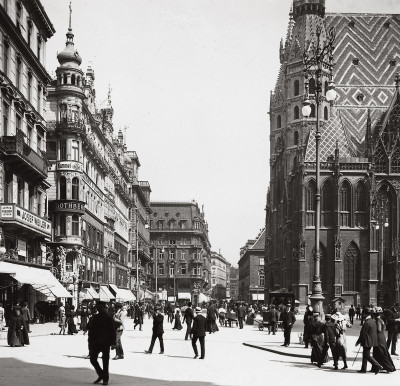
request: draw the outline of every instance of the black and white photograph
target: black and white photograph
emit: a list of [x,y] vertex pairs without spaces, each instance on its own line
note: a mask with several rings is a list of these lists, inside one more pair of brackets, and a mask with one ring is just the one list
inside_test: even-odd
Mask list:
[[0,0],[0,386],[142,385],[147,386],[260,386],[274,383],[307,386],[398,385],[400,368],[400,89],[400,0]]

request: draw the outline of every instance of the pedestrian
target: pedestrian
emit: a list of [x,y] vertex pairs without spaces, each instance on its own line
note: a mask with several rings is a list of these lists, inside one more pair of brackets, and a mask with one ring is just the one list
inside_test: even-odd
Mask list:
[[66,312],[67,322],[68,329],[67,332],[70,335],[76,334],[78,333],[75,322],[76,313],[75,310],[75,306],[73,305],[71,305],[69,309],[69,312]]
[[194,316],[194,315],[191,302],[187,302],[187,307],[184,313],[184,317],[183,320],[184,324],[186,322],[187,327],[185,336],[185,340],[188,340],[189,337],[192,338],[192,334],[191,329],[192,323]]
[[135,305],[135,309],[134,314],[135,312],[134,321],[134,328],[135,330],[138,324],[139,326],[139,331],[142,331],[143,317],[143,310],[140,304],[140,303]]
[[239,328],[242,329],[243,329],[243,323],[246,311],[242,303],[240,303],[237,310],[237,315],[239,324]]
[[[110,347],[116,345],[116,340],[115,325],[112,317],[106,310],[106,303],[99,301],[97,303],[97,313],[91,317],[88,323],[88,336],[90,361],[96,371],[98,378],[93,382],[96,384],[103,381],[103,385],[108,385],[109,377],[109,367]],[[103,368],[101,368],[98,362],[98,356],[101,351],[102,355],[102,360]]]
[[3,307],[3,305],[4,304],[0,303],[0,331],[5,330],[5,311]]
[[378,346],[377,329],[377,325],[374,319],[371,318],[372,309],[366,306],[363,310],[363,314],[365,315],[365,319],[361,330],[360,335],[356,343],[356,346],[360,344],[363,348],[362,365],[361,370],[357,371],[360,373],[366,373],[367,369],[367,362],[370,362],[372,365],[372,371],[377,375],[382,368],[382,367],[371,355],[371,348]]
[[323,359],[327,353],[330,347],[334,363],[334,369],[338,371],[338,367],[337,346],[336,348],[337,339],[339,336],[339,332],[336,324],[331,318],[331,314],[326,314],[325,317],[326,322],[323,328],[324,338],[324,345],[320,360],[317,367],[321,367],[323,363]]
[[347,346],[346,333],[346,329],[352,326],[352,324],[348,322],[345,318],[340,312],[336,312],[331,318],[336,322],[338,330],[339,335],[336,341],[337,359],[342,358],[344,365],[342,369],[344,370],[348,368],[347,363]]
[[180,310],[178,309],[175,310],[175,315],[174,319],[175,321],[174,325],[172,329],[175,330],[181,330],[183,328],[181,323],[180,314]]
[[17,305],[13,307],[12,314],[8,326],[9,326],[7,334],[7,340],[8,344],[12,347],[21,347],[25,345],[30,345],[28,333],[25,321],[21,313],[21,306]]
[[311,342],[311,339],[312,329],[314,322],[313,310],[312,306],[308,305],[305,312],[303,319],[304,327],[303,334],[303,338],[305,346],[305,348],[309,348],[308,347]]
[[292,328],[296,320],[295,315],[291,307],[291,304],[288,304],[285,310],[282,314],[282,326],[284,329],[284,343],[282,346],[288,347],[290,344],[290,337]]
[[65,335],[66,321],[66,312],[63,303],[60,303],[59,312],[59,324],[60,330],[59,334],[63,333],[63,335]]
[[216,321],[218,317],[218,313],[213,303],[210,303],[209,307],[207,309],[207,325],[209,333],[209,334],[219,331]]
[[324,332],[323,332],[325,324],[320,320],[320,312],[313,312],[312,319],[309,323],[309,345],[310,343],[312,348],[311,353],[311,363],[315,363],[317,364],[321,362],[324,363],[328,362],[329,358],[327,352],[322,358],[322,353],[324,345]]
[[81,330],[85,333],[82,334],[85,335],[87,331],[88,315],[88,311],[86,307],[84,305],[81,310],[80,317],[81,318],[80,329]]
[[200,343],[200,350],[201,354],[199,359],[205,359],[205,347],[206,325],[206,318],[201,314],[201,310],[200,306],[195,308],[196,315],[193,320],[192,334],[193,334],[192,342],[192,346],[195,354],[194,359],[198,358],[198,351],[196,343],[198,339]]
[[27,330],[27,333],[31,333],[30,329],[30,325],[31,317],[27,302],[24,302],[22,307],[21,310],[21,314],[23,317],[24,318]]
[[350,309],[348,311],[349,319],[351,324],[355,323],[354,322],[354,320],[355,310],[353,305],[351,305]]
[[[277,326],[279,319],[279,313],[274,304],[272,304],[271,307],[271,309],[269,317],[269,324],[271,325],[271,329],[274,336],[276,334]],[[270,332],[269,333],[270,335]]]
[[361,308],[359,304],[358,304],[356,308],[356,320],[359,320],[361,317]]
[[386,312],[386,322],[388,334],[387,345],[388,351],[391,347],[391,354],[397,356],[396,350],[398,335],[400,327],[400,313],[398,309],[398,302],[397,305],[392,306],[391,309]]
[[124,359],[124,353],[121,340],[122,335],[125,328],[125,320],[127,312],[126,311],[126,307],[119,303],[115,304],[116,312],[113,317],[115,326],[116,328],[116,343],[115,347],[116,351],[116,355],[113,359],[113,360]]
[[144,351],[147,354],[151,354],[153,350],[155,342],[157,338],[159,339],[160,347],[160,354],[164,354],[164,350],[163,335],[164,332],[163,327],[164,316],[161,314],[159,305],[155,307],[155,313],[153,319],[153,325],[151,343],[149,349]]
[[396,369],[390,356],[387,346],[385,335],[384,333],[385,325],[381,317],[383,311],[381,307],[375,307],[373,310],[373,317],[375,320],[377,327],[377,335],[378,345],[373,348],[373,358],[377,360],[377,361],[388,373],[396,371]]

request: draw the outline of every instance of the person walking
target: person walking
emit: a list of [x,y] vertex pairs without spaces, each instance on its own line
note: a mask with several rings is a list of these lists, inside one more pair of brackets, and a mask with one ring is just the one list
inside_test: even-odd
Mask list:
[[373,358],[377,360],[377,361],[388,373],[396,371],[396,369],[394,365],[388,350],[385,335],[384,333],[385,325],[381,317],[383,311],[381,307],[375,307],[373,310],[373,317],[375,320],[377,327],[377,333],[378,345],[373,348]]
[[116,306],[116,312],[113,317],[115,326],[116,326],[116,343],[115,347],[116,351],[116,355],[113,359],[113,360],[124,359],[124,353],[121,340],[122,335],[125,328],[126,308],[126,307],[119,303],[117,303]]
[[23,317],[24,318],[27,330],[27,333],[31,333],[30,326],[31,317],[27,302],[24,302],[22,307],[21,310],[21,314]]
[[188,302],[187,306],[188,306],[185,311],[184,314],[183,322],[185,323],[186,322],[187,327],[185,336],[185,340],[189,340],[188,339],[189,336],[191,340],[192,338],[192,334],[191,330],[192,322],[194,318],[194,315],[191,302]]
[[339,336],[339,332],[335,322],[331,320],[331,315],[326,313],[325,318],[326,322],[323,328],[324,338],[324,344],[320,360],[317,365],[321,367],[323,363],[323,359],[327,353],[330,347],[334,363],[334,369],[338,371],[338,363],[337,350],[336,343]]
[[66,311],[64,306],[63,303],[60,303],[59,312],[59,324],[60,330],[59,334],[61,335],[61,332],[64,336],[65,335],[66,323]]
[[356,347],[360,344],[363,348],[362,365],[361,370],[357,371],[360,373],[366,373],[367,369],[367,362],[370,362],[372,365],[372,371],[378,374],[382,367],[371,355],[371,348],[378,346],[377,325],[375,321],[371,317],[372,310],[368,307],[363,308],[363,313],[365,316],[364,322],[358,339],[356,343]]
[[143,317],[143,310],[140,304],[136,304],[134,314],[135,312],[134,321],[134,328],[135,330],[138,324],[139,326],[139,331],[142,331]]
[[8,344],[12,347],[21,347],[25,345],[30,345],[28,333],[25,321],[21,313],[21,306],[17,305],[13,307],[13,312],[10,321],[8,325],[7,340]]
[[[279,319],[279,312],[280,311],[276,310],[275,304],[271,305],[271,309],[269,317],[269,324],[271,325],[271,329],[274,336],[276,334],[277,326]],[[269,333],[270,335],[270,332]]]
[[147,354],[151,354],[153,350],[155,342],[157,338],[159,339],[160,347],[160,354],[164,354],[164,350],[163,335],[164,332],[163,327],[164,316],[161,314],[159,305],[155,307],[155,313],[153,319],[153,325],[151,343],[149,349],[144,351]]
[[294,324],[296,320],[294,312],[293,312],[290,304],[288,304],[285,310],[282,315],[282,326],[284,329],[284,343],[282,346],[288,347],[290,345],[290,341],[291,331]]
[[237,311],[237,315],[239,324],[239,328],[242,329],[243,329],[243,323],[246,312],[245,307],[244,309],[243,303],[240,303],[238,308]]
[[347,363],[347,350],[346,333],[346,329],[351,327],[353,325],[348,321],[347,321],[343,315],[339,312],[332,315],[332,319],[336,322],[338,330],[339,335],[336,341],[337,359],[342,358],[344,364],[342,369],[344,370],[348,368]]
[[3,305],[4,304],[0,303],[0,330],[1,332],[4,328],[5,330],[5,311],[3,307]]
[[215,332],[220,330],[218,328],[218,327],[216,323],[216,318],[217,320],[218,314],[216,308],[213,303],[210,303],[209,307],[207,309],[207,319],[206,317],[207,322],[208,330],[210,334]]
[[355,323],[354,322],[354,320],[355,310],[353,305],[351,305],[350,309],[348,311],[349,319],[351,324]]
[[397,340],[399,331],[400,323],[400,313],[396,305],[391,307],[391,309],[386,312],[386,320],[388,335],[387,341],[387,345],[388,351],[391,347],[391,355],[398,355],[396,352]]
[[172,329],[175,330],[181,330],[183,328],[181,323],[180,314],[180,310],[178,309],[175,310],[175,315],[174,319],[175,321],[174,325]]
[[[91,317],[88,323],[88,337],[90,361],[96,371],[98,378],[93,383],[97,384],[103,381],[103,385],[108,385],[109,377],[109,367],[110,347],[116,345],[116,337],[115,326],[113,318],[106,310],[106,303],[99,301],[97,303],[97,310],[98,312]],[[98,356],[101,351],[102,357],[103,368],[101,368],[98,362]]]
[[308,348],[309,344],[311,344],[311,338],[313,326],[314,322],[313,309],[309,304],[306,309],[306,311],[303,318],[304,327],[303,334],[303,341],[304,339],[305,348]]
[[200,306],[195,308],[196,315],[193,320],[192,334],[193,334],[192,342],[192,346],[195,354],[194,359],[198,358],[197,339],[200,343],[200,349],[201,355],[199,359],[205,359],[205,347],[206,325],[206,318],[201,314],[201,310]]

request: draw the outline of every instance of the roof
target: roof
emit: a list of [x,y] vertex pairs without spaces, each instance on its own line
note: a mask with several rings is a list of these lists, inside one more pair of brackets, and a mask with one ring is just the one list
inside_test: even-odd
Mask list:
[[253,250],[264,250],[265,248],[266,228],[265,230],[265,227],[258,237],[253,245],[250,249]]

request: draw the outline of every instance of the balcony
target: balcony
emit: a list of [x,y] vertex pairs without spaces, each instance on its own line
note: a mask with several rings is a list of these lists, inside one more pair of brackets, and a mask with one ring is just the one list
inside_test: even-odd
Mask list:
[[56,123],[55,127],[57,131],[67,131],[65,132],[69,134],[72,132],[76,132],[84,134],[86,130],[85,129],[85,125],[83,120],[78,120],[64,119],[61,121]]
[[1,157],[5,164],[9,164],[12,165],[12,169],[18,171],[20,175],[31,181],[41,181],[47,178],[48,173],[47,170],[47,159],[45,153],[41,151],[41,154],[36,153],[29,145],[25,143],[25,135],[21,130],[17,130],[16,136],[3,136],[1,139],[1,143],[4,153]]

